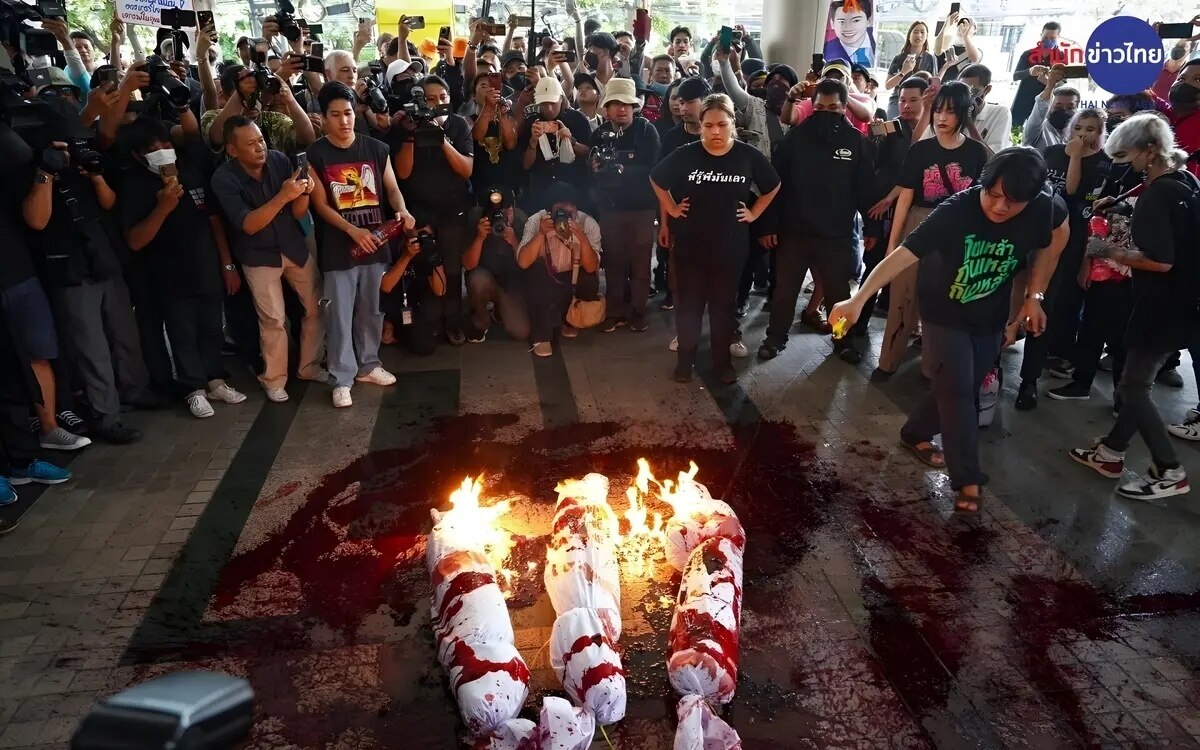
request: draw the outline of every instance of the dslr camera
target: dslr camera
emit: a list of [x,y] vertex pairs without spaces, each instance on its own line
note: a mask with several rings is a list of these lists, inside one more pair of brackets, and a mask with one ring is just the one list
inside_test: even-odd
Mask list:
[[366,87],[366,91],[363,97],[360,98],[360,103],[366,105],[373,112],[377,114],[384,114],[389,112],[389,104],[382,90],[373,78],[368,77],[364,79]]
[[[48,17],[65,19],[68,15],[62,4],[53,0],[41,0],[35,5],[28,5],[20,0],[0,0],[0,37],[30,57],[49,56],[56,54],[58,50],[58,43],[52,32],[26,25],[24,21],[39,22]],[[18,58],[13,60],[14,69],[18,75],[23,72],[24,60]]]
[[443,258],[438,248],[436,238],[432,232],[423,229],[418,231],[417,235],[417,239],[419,247],[418,257],[431,268],[443,265]]
[[145,71],[151,76],[149,85],[141,89],[143,98],[147,103],[147,110],[153,112],[157,111],[164,119],[178,119],[177,110],[188,106],[191,100],[191,92],[187,85],[177,79],[168,64],[160,57],[156,55],[146,59]]
[[445,132],[433,121],[438,117],[452,114],[450,105],[439,105],[435,107],[429,107],[419,96],[401,106],[399,111],[415,122],[417,127],[413,134],[414,143],[417,148],[439,147],[445,138]]
[[280,33],[290,42],[294,42],[300,39],[302,34],[301,28],[295,18],[295,8],[293,4],[290,0],[277,0],[277,10],[275,17],[280,29]]
[[511,203],[506,192],[501,188],[496,187],[488,189],[485,206],[493,235],[502,236],[509,226],[505,211]]
[[565,241],[569,239],[571,234],[570,226],[571,214],[565,208],[555,208],[552,213],[552,219],[555,227],[555,231],[559,238]]
[[593,172],[598,175],[618,176],[623,174],[623,165],[619,163],[619,158],[616,145],[619,135],[616,131],[604,130],[593,134],[594,145],[589,156]]

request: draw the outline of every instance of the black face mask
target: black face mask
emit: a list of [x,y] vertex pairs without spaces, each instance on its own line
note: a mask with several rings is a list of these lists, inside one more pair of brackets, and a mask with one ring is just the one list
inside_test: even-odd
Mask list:
[[507,80],[509,84],[515,91],[519,92],[525,90],[528,86],[528,80],[525,74],[518,74]]
[[1052,127],[1060,131],[1066,127],[1075,112],[1061,109],[1050,112],[1047,116],[1047,120]]
[[1127,118],[1108,118],[1105,126],[1107,134],[1110,134]]
[[596,70],[599,64],[599,60],[597,55],[589,52],[584,55],[584,60],[589,69]]
[[1195,104],[1200,94],[1200,88],[1188,83],[1182,82],[1174,85],[1169,91],[1169,100],[1172,105],[1184,105]]
[[780,86],[768,86],[765,93],[765,103],[768,110],[777,114],[781,113],[783,105],[787,98],[788,89]]
[[829,111],[814,111],[810,118],[814,123],[814,127],[819,137],[824,141],[828,142],[833,140],[843,126],[847,126],[845,116],[841,113]]

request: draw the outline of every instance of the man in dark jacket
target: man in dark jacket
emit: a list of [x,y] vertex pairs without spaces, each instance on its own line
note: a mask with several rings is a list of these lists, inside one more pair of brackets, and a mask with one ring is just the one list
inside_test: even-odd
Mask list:
[[[863,137],[845,118],[848,90],[842,82],[826,79],[816,86],[813,115],[791,130],[775,153],[774,164],[783,184],[780,199],[780,234],[776,257],[776,280],[767,335],[759,351],[760,358],[772,359],[784,348],[795,317],[796,302],[810,267],[823,282],[826,305],[848,299],[850,281],[857,271],[853,242],[855,214],[866,199],[872,175]],[[835,347],[847,361],[861,360],[861,355],[843,340],[836,341]]]
[[1052,21],[1046,23],[1043,27],[1038,46],[1021,53],[1014,71],[1013,80],[1020,83],[1011,108],[1013,123],[1024,123],[1032,110],[1036,97],[1044,91],[1046,84],[1040,78],[1030,73],[1030,68],[1039,65],[1049,68],[1056,63],[1067,63],[1066,50],[1061,50],[1058,39],[1061,28],[1059,23]]

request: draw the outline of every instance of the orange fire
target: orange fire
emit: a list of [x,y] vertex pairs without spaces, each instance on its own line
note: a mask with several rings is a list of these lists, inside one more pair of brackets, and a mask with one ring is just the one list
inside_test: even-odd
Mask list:
[[481,551],[509,589],[517,573],[503,566],[514,545],[512,534],[500,525],[499,518],[510,511],[510,504],[506,499],[489,506],[481,506],[482,482],[480,477],[473,479],[468,476],[450,496],[451,508],[439,517],[438,525],[454,545],[464,549],[476,549]]
[[[632,484],[625,493],[630,506],[624,515],[631,525],[623,543],[626,553],[628,573],[637,577],[653,577],[656,567],[657,557],[662,553],[666,539],[663,516],[660,512],[649,513],[646,502],[652,495],[672,508],[673,514],[686,514],[701,501],[700,491],[694,480],[700,469],[694,461],[690,462],[688,471],[679,473],[677,482],[668,479],[660,482],[655,477],[646,458],[638,458],[638,472]],[[652,522],[647,523],[648,518],[652,518]]]

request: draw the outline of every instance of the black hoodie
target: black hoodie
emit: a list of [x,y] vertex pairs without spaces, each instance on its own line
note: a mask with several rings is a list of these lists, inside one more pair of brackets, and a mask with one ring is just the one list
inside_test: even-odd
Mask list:
[[857,211],[866,211],[870,206],[868,201],[872,174],[872,164],[867,156],[864,137],[839,114],[839,124],[826,139],[820,134],[820,113],[815,113],[799,125],[792,128],[775,152],[773,162],[782,182],[782,191],[774,203],[779,206],[780,231],[829,239],[849,237],[853,234],[854,216]]

